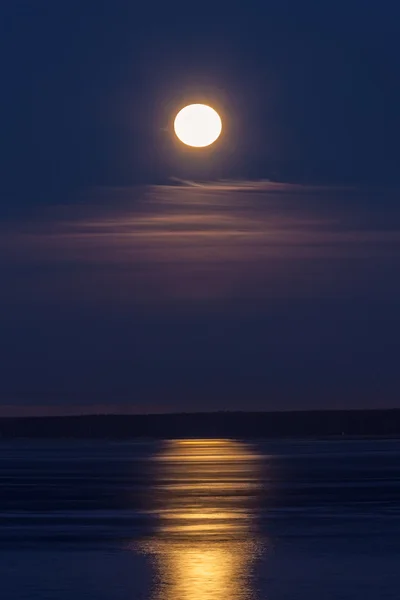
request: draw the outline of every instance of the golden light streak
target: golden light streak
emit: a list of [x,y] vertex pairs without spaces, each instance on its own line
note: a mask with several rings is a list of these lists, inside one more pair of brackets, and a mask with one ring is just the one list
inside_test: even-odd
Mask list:
[[225,440],[184,440],[168,442],[155,458],[156,479],[153,493],[157,498],[154,514],[159,516],[159,523],[155,536],[145,544],[145,551],[155,557],[157,573],[157,583],[152,600],[244,600],[248,597],[251,586],[251,564],[261,548],[255,533],[251,504],[258,486],[257,457],[246,444]]

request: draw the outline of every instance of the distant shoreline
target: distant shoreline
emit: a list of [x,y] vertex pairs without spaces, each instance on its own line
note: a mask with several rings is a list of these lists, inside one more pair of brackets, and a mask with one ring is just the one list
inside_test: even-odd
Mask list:
[[345,410],[270,412],[230,412],[142,414],[101,414],[66,416],[0,417],[0,439],[28,438],[33,439],[142,439],[224,438],[270,439],[287,438],[329,438],[333,439],[366,438],[394,438],[400,436],[400,409],[374,410]]

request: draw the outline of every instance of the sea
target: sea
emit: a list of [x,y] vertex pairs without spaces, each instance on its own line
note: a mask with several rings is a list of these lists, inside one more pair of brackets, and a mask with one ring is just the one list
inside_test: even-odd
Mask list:
[[399,600],[400,589],[400,439],[350,439],[344,436],[337,439],[256,441],[233,439],[186,439],[131,442],[62,440],[58,441],[0,440],[0,570],[1,598],[5,600],[360,600]]

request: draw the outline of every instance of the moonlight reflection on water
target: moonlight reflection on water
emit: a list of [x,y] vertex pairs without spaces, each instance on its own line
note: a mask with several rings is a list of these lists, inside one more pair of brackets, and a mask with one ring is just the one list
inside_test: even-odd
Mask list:
[[144,546],[146,551],[155,557],[157,575],[153,600],[225,600],[232,599],[243,600],[251,596],[252,564],[261,550],[254,520],[253,505],[258,486],[258,471],[257,456],[247,444],[225,440],[181,440],[167,442],[160,453],[155,458],[155,480],[153,490],[153,513],[159,517],[156,533]]

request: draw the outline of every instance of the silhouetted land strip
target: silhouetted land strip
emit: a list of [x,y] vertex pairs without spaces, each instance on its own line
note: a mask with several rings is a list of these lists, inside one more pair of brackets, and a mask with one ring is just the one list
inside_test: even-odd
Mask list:
[[240,438],[316,437],[337,436],[400,436],[400,408],[391,410],[308,411],[294,412],[230,412],[130,415],[91,415],[56,417],[0,418],[0,434],[2,438],[74,438],[103,439],[178,438],[196,437],[201,438],[231,437]]

